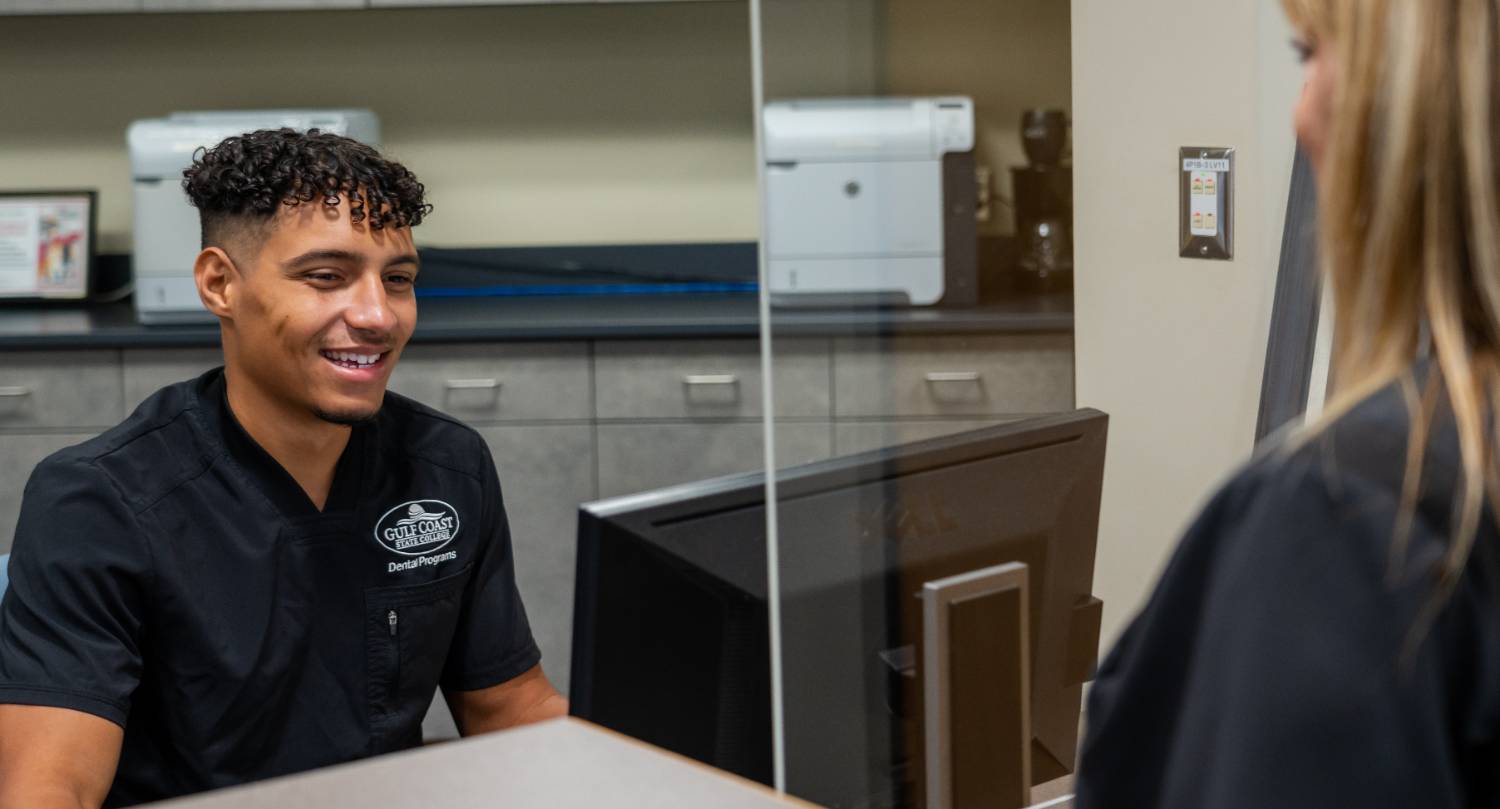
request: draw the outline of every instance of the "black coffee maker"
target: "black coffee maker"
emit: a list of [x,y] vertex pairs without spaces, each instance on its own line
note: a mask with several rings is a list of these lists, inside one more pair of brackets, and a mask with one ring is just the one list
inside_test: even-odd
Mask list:
[[1068,133],[1068,119],[1063,110],[1031,110],[1023,113],[1021,125],[1022,139],[1030,165],[1011,169],[1015,204],[1016,232],[1019,243],[1019,268],[1021,286],[1038,291],[1050,291],[1071,288],[1073,261],[1072,221],[1073,207],[1072,167],[1063,165]]

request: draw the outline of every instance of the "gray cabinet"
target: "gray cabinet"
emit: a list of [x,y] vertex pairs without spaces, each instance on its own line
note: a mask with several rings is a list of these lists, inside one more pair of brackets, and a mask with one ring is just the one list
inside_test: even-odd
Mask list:
[[9,14],[77,14],[134,12],[142,10],[142,0],[0,0],[0,15]]
[[1073,408],[1073,339],[1069,334],[957,336],[835,340],[834,352],[834,388],[837,417],[961,417],[1041,414]]
[[[478,429],[495,458],[511,528],[520,588],[551,680],[566,691],[569,678],[577,509],[586,501],[764,468],[760,344],[753,339],[617,340],[411,345],[393,373],[390,388],[452,415]],[[1072,340],[1068,334],[941,337],[777,339],[773,357],[778,464],[786,467],[1073,407]],[[9,549],[24,482],[42,457],[111,427],[154,391],[223,364],[218,348],[15,351],[0,357],[0,551]],[[436,709],[425,724],[431,739],[455,734],[446,709]]]
[[[600,497],[610,497],[736,473],[764,470],[763,429],[759,422],[734,423],[693,423],[601,424],[598,428],[599,476]],[[776,424],[778,465],[793,466],[833,457],[832,435],[828,422],[786,422]]]
[[99,351],[58,351],[12,352],[0,357],[0,430],[25,431],[44,429],[97,427],[101,429],[117,423],[123,415],[121,378],[118,352],[113,350]]
[[389,388],[468,422],[589,420],[592,414],[588,343],[418,345],[408,346],[393,372]]
[[211,369],[223,364],[222,352],[217,348],[195,348],[191,349],[128,349],[123,352],[123,378],[125,413],[131,412],[143,401],[158,390],[168,385],[194,378]]
[[[690,342],[666,341],[615,341],[600,343],[596,349],[595,371],[598,394],[598,416],[602,419],[696,419],[761,418],[763,393],[759,343],[754,340],[710,340]],[[830,406],[829,357],[826,340],[780,342],[774,358],[775,410],[778,417],[827,418]]]

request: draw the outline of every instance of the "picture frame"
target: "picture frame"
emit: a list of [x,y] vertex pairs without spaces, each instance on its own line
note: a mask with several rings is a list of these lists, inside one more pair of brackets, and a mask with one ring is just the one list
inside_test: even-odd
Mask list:
[[40,189],[36,190],[0,190],[0,303],[48,301],[83,301],[89,296],[97,254],[97,191],[93,189]]

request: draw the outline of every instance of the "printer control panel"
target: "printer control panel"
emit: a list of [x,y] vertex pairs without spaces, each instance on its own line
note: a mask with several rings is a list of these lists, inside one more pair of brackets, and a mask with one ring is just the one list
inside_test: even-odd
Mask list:
[[938,102],[934,111],[934,128],[937,148],[940,153],[951,152],[966,152],[972,150],[975,144],[974,121],[972,103],[968,100],[949,100],[945,99]]

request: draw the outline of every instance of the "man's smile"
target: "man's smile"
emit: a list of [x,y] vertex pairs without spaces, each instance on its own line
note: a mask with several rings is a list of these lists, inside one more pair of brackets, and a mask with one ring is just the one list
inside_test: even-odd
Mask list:
[[377,369],[383,366],[390,351],[376,348],[361,348],[348,350],[332,350],[326,349],[319,352],[322,357],[338,368],[359,371],[364,371]]

